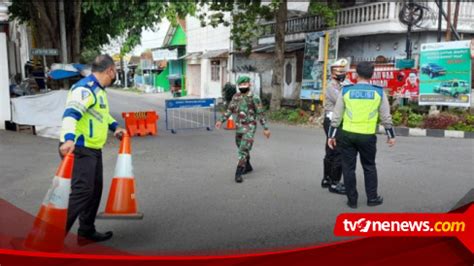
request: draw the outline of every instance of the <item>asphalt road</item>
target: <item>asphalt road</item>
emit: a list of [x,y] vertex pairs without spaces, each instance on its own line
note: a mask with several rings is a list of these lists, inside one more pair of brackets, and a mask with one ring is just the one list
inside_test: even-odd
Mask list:
[[[474,186],[474,141],[465,139],[445,139],[425,137],[399,137],[394,148],[387,148],[384,135],[379,136],[377,161],[379,177],[379,192],[385,199],[383,206],[367,207],[360,164],[358,168],[359,209],[353,210],[345,206],[345,197],[331,194],[320,187],[324,149],[324,133],[322,129],[296,127],[270,124],[272,138],[265,140],[259,127],[252,155],[254,170],[241,185],[233,182],[237,156],[232,131],[210,131],[202,130],[180,131],[175,135],[164,129],[164,99],[162,95],[143,95],[110,90],[109,95],[112,112],[118,119],[123,111],[157,110],[161,117],[159,124],[159,137],[132,138],[132,147],[139,208],[145,215],[143,220],[135,221],[113,220],[97,220],[97,227],[99,231],[114,230],[114,238],[104,244],[132,252],[169,254],[186,253],[247,252],[271,248],[299,247],[325,242],[342,240],[333,235],[333,225],[338,214],[344,212],[446,212]],[[57,153],[57,141],[20,133],[0,131],[0,197],[35,215],[49,186],[59,161]],[[114,168],[119,142],[111,137],[104,149],[104,191],[100,211],[104,208]]]

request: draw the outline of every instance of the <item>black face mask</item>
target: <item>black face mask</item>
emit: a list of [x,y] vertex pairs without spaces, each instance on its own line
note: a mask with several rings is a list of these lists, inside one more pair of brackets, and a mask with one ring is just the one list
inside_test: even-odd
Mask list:
[[345,79],[346,75],[344,74],[338,74],[340,75],[335,75],[334,79],[340,82],[343,82]]
[[239,91],[242,93],[247,93],[248,92],[250,88],[248,87],[243,88],[245,87],[239,87]]

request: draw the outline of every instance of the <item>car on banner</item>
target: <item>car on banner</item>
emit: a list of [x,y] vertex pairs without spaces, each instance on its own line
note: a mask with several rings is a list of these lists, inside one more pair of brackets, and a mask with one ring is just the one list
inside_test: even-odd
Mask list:
[[433,63],[429,63],[427,64],[422,66],[421,69],[421,73],[429,75],[430,78],[434,78],[440,76],[442,76],[446,74],[446,70],[443,67]]
[[470,89],[469,83],[465,81],[459,80],[453,80],[449,81],[441,82],[440,85],[439,85],[434,88],[434,92],[437,93],[449,95],[456,98],[457,96],[461,94],[465,94],[469,93]]

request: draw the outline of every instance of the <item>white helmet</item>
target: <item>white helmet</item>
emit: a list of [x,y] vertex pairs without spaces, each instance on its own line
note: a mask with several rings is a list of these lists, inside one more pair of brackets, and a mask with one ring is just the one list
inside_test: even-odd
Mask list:
[[332,68],[337,67],[341,67],[345,69],[346,71],[349,66],[349,63],[347,59],[343,58],[342,58],[338,60],[333,63],[332,63],[330,67]]

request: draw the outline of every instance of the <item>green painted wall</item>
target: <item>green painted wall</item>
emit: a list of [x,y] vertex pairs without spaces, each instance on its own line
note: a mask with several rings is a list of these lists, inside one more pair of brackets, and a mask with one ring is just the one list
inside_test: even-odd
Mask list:
[[181,25],[178,25],[174,34],[168,45],[169,46],[175,46],[186,45],[186,35]]
[[169,72],[169,70],[168,65],[160,74],[155,77],[155,82],[156,86],[158,86],[164,88],[165,93],[166,92],[170,91],[170,86],[168,78]]

